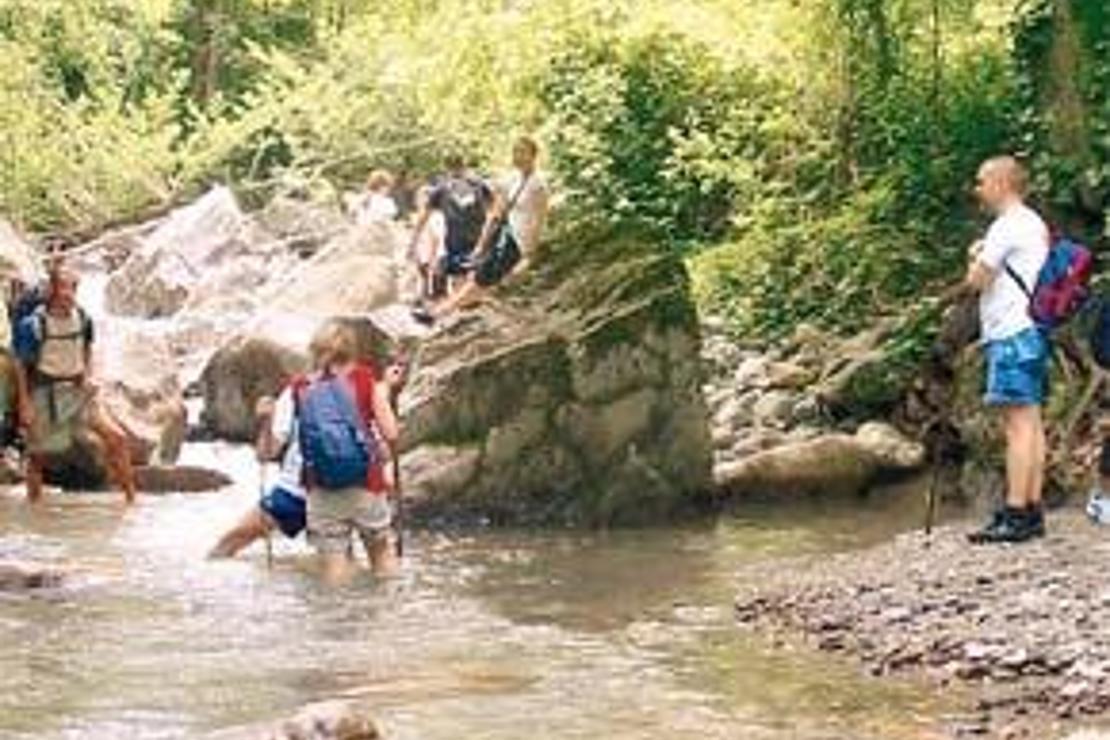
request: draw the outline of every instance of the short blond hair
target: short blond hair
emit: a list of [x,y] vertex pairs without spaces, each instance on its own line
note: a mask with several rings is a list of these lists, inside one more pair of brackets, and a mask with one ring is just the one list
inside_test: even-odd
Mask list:
[[979,171],[992,178],[996,178],[1006,186],[1008,190],[1019,196],[1024,197],[1027,193],[1029,185],[1029,176],[1025,167],[1013,155],[1000,155],[985,160],[981,166]]
[[316,369],[324,369],[329,366],[346,363],[356,359],[357,341],[352,328],[334,319],[326,322],[316,331],[310,343],[309,348],[313,364]]
[[392,187],[393,183],[393,177],[389,172],[383,169],[377,169],[369,173],[366,185],[369,190],[374,191],[379,191]]

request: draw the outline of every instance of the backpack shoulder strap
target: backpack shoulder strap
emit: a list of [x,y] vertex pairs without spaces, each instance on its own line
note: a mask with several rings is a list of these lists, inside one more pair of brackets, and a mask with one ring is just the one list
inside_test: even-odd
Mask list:
[[1003,266],[1006,272],[1013,280],[1031,302],[1033,298],[1032,292],[1024,280],[1008,262],[1004,262]]
[[375,374],[371,368],[365,365],[359,364],[354,367],[351,373],[351,379],[354,389],[357,408],[364,421],[368,425],[374,421],[373,398],[375,379]]

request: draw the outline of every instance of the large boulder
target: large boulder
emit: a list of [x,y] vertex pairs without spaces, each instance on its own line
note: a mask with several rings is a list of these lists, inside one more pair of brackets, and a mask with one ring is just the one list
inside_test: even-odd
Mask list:
[[42,271],[39,258],[35,249],[19,235],[9,222],[0,217],[0,275],[12,278],[17,278],[28,284],[33,282]]
[[396,268],[393,261],[396,234],[385,225],[367,228],[348,227],[308,259],[300,262],[291,270],[274,276],[262,288],[258,299],[259,309],[247,322],[240,320],[233,330],[207,325],[197,331],[197,340],[220,337],[217,350],[206,358],[198,380],[206,402],[202,422],[213,435],[234,440],[250,440],[254,430],[253,407],[259,396],[275,394],[292,374],[308,369],[308,344],[319,325],[332,318],[344,319],[355,329],[362,356],[378,357],[387,338],[369,317],[372,311],[395,301]]
[[[261,396],[275,396],[292,376],[309,370],[309,346],[312,336],[328,317],[288,313],[271,313],[259,318],[241,334],[234,336],[209,358],[199,379],[199,386],[205,402],[200,422],[207,432],[216,437],[236,441],[253,441],[256,428],[253,408]],[[355,330],[358,354],[362,357],[371,360],[381,357],[389,340],[366,315],[331,316],[346,323]]]
[[403,395],[405,467],[415,470],[421,508],[433,512],[483,513],[499,521],[541,520],[600,523],[649,521],[673,513],[710,484],[711,446],[699,372],[699,333],[682,262],[645,239],[608,235],[590,238],[562,235],[549,258],[520,284],[501,288],[493,301],[449,319],[420,349],[418,368],[409,391]]
[[779,446],[752,454],[737,461],[719,464],[714,471],[717,493],[722,496],[742,496],[749,495],[783,497],[813,495],[834,496],[864,493],[881,475],[910,472],[921,467],[925,458],[923,446],[906,438],[886,423],[872,422],[862,426],[854,435],[831,433],[809,440]]
[[114,313],[149,318],[169,316],[181,309],[196,286],[206,280],[211,268],[229,256],[244,251],[240,236],[246,224],[246,219],[230,190],[223,186],[214,188],[196,201],[171,213],[130,255],[108,283],[105,305]]

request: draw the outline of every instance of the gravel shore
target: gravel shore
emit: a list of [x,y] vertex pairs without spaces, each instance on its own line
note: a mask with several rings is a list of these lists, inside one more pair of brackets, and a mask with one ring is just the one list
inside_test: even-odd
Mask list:
[[784,627],[800,632],[819,649],[855,656],[872,675],[921,674],[940,687],[961,684],[977,699],[968,716],[950,728],[955,736],[1063,737],[1080,726],[1110,726],[1110,527],[1093,526],[1077,511],[1052,512],[1046,538],[1019,545],[971,546],[964,536],[975,524],[968,522],[941,527],[927,540],[922,531],[908,533],[875,548],[828,557],[793,559],[769,570],[765,563],[758,577],[746,573],[742,583],[754,583],[737,597],[736,616],[748,628]]

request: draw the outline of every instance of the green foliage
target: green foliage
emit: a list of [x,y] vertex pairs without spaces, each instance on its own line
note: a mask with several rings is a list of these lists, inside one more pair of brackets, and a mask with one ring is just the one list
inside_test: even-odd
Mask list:
[[[133,216],[224,180],[253,202],[290,187],[328,198],[383,165],[415,180],[436,169],[447,151],[463,151],[484,170],[503,163],[509,141],[522,130],[540,133],[560,197],[563,220],[610,229],[646,228],[688,257],[701,306],[732,317],[737,332],[782,337],[802,320],[850,332],[883,313],[896,313],[962,272],[966,244],[978,227],[968,191],[976,166],[984,156],[1016,148],[1033,157],[1039,190],[1101,228],[1110,188],[1110,45],[1106,4],[1058,0],[948,0],[776,0],[743,4],[722,0],[549,0],[537,4],[483,0],[137,0],[0,0],[0,210],[31,230],[84,227]],[[906,353],[917,351],[927,332],[913,321],[905,333]]]
[[1015,54],[1022,97],[1022,119],[1025,148],[1034,165],[1036,190],[1042,195],[1052,216],[1066,228],[1090,239],[1099,239],[1110,234],[1106,229],[1110,218],[1110,9],[1105,4],[1064,0],[1028,0],[1014,22]]

